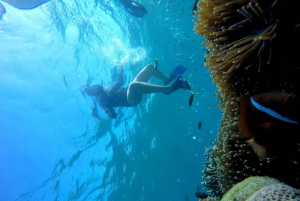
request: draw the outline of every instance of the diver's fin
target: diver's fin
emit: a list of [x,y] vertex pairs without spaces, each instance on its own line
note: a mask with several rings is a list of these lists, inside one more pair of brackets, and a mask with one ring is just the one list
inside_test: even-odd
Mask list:
[[135,1],[131,1],[131,2],[130,6],[125,6],[127,11],[132,15],[138,17],[138,18],[142,18],[146,13],[147,15],[147,11],[145,7],[141,4]]
[[166,85],[173,80],[179,77],[180,76],[186,71],[187,67],[183,66],[184,65],[180,65],[176,67],[171,71],[171,72],[169,76],[169,79],[163,83]]
[[171,85],[172,87],[172,91],[168,93],[164,93],[167,94],[171,94],[173,92],[178,90],[179,89],[187,89],[187,87],[186,83],[187,83],[185,79],[181,76],[179,76],[175,82]]
[[246,141],[253,149],[255,153],[259,158],[261,160],[262,160],[266,159],[267,155],[267,152],[265,146],[259,144],[255,142],[254,138],[251,139]]

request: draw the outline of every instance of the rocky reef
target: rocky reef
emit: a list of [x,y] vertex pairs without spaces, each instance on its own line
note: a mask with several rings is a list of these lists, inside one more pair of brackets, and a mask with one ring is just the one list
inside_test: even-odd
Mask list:
[[[267,135],[256,130],[251,134],[242,132],[239,126],[240,114],[240,100],[244,97],[250,97],[260,94],[276,91],[297,96],[300,94],[300,64],[298,48],[300,44],[300,19],[297,13],[298,8],[290,2],[281,0],[202,0],[197,3],[198,10],[194,12],[195,16],[195,32],[206,38],[203,43],[208,52],[205,56],[208,68],[215,84],[218,88],[217,97],[220,101],[220,107],[223,113],[222,119],[218,131],[218,136],[212,148],[206,148],[206,160],[203,173],[203,184],[215,199],[221,199],[223,195],[237,183],[251,176],[267,176],[275,178],[294,188],[300,188],[300,130],[298,124],[292,127],[283,123],[279,132],[268,132],[269,126],[266,130]],[[248,142],[254,136],[264,136],[264,144],[267,151],[266,159],[261,160],[254,151]],[[299,107],[293,112],[300,114]],[[272,125],[266,119],[267,126]]]

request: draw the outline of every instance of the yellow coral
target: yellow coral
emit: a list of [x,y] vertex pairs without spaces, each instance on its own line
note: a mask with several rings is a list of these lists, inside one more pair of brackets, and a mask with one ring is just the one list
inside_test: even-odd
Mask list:
[[255,177],[250,177],[237,184],[226,193],[223,197],[221,201],[231,201],[235,200],[242,201],[268,201],[266,200],[275,201],[300,201],[300,191],[289,186],[281,182],[276,179],[269,177],[263,177],[253,176]]

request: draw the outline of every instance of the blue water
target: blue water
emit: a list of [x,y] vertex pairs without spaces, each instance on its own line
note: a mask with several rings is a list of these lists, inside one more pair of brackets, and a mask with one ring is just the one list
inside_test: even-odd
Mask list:
[[[53,200],[164,201],[197,200],[194,194],[197,186],[201,184],[201,172],[203,168],[205,146],[209,147],[216,136],[222,112],[213,108],[219,104],[214,95],[216,89],[213,84],[207,69],[203,67],[205,50],[201,48],[202,38],[193,32],[192,2],[179,0],[140,1],[149,11],[141,20],[128,14],[118,1],[104,1],[54,0],[32,10],[18,10],[1,1],[7,10],[0,21],[0,185],[0,200]],[[188,101],[190,94],[187,90],[181,90],[169,95],[159,94],[145,95],[142,103],[134,108],[117,108],[118,119],[112,120],[98,107],[99,118],[92,117],[93,100],[80,92],[78,88],[87,83],[109,86],[115,82],[118,63],[126,60],[125,75],[126,85],[130,82],[143,66],[153,62],[157,57],[159,69],[167,75],[176,65],[182,64],[188,67],[184,75],[195,93],[194,104],[189,108]],[[150,82],[157,84],[163,84],[154,78]],[[202,129],[198,130],[198,122],[202,120]]]

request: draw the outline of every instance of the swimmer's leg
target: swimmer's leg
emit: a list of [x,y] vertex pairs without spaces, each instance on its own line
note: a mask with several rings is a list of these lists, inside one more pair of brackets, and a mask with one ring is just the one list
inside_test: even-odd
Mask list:
[[134,106],[138,105],[141,102],[143,93],[144,94],[157,93],[170,93],[172,90],[172,86],[166,86],[150,84],[148,82],[151,76],[154,76],[164,81],[168,80],[168,76],[167,78],[162,72],[157,69],[155,69],[153,65],[146,65],[140,72],[129,85],[129,86],[127,90],[127,99],[130,104]]
[[148,64],[142,69],[134,79],[133,81],[146,82],[148,82],[151,76],[154,76],[162,80],[163,81],[167,81],[168,79],[168,77],[163,74],[159,69],[155,69],[153,65]]

